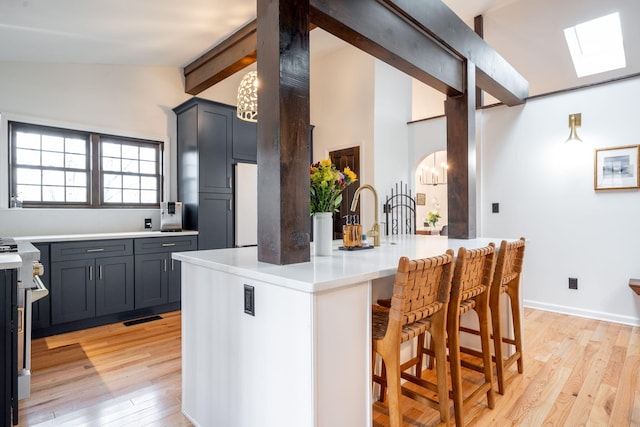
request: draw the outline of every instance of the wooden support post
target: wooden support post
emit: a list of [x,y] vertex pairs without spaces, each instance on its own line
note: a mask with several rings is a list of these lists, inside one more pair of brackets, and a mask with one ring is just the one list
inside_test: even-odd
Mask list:
[[309,125],[310,117],[309,96],[309,0],[257,0],[257,45],[259,86],[258,97],[258,257],[259,261],[282,265],[310,261],[309,213],[310,196],[309,167]]
[[[474,18],[474,31],[480,38],[484,38],[484,33],[483,16],[479,15]],[[476,108],[481,108],[484,104],[484,93],[481,88],[476,86]]]
[[448,201],[449,237],[454,238],[472,239],[476,237],[476,152],[475,129],[475,65],[467,60],[465,77],[466,89],[462,95],[455,97],[448,97],[445,102],[445,112],[447,124]]

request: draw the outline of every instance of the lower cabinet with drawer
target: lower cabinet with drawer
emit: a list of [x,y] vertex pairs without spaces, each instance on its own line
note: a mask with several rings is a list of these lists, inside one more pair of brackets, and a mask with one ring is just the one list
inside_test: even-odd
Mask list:
[[135,239],[135,308],[141,308],[176,302],[180,301],[180,291],[181,281],[180,262],[171,259],[171,253],[179,251],[189,251],[197,249],[197,239],[193,236],[179,236],[181,237],[153,238]]
[[51,264],[51,324],[55,325],[134,309],[134,272],[133,239],[123,240],[90,241],[61,243],[52,243],[50,248]]
[[170,258],[172,252],[197,250],[197,235],[177,235],[108,240],[91,240],[38,243],[45,269],[45,285],[50,291],[49,296],[34,304],[34,319],[32,337],[37,338],[142,317],[180,309],[181,281],[181,263]]

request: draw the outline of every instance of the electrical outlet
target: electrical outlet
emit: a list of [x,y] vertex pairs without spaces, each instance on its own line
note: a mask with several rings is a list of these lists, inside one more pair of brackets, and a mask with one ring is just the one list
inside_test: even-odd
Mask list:
[[145,229],[151,229],[152,227],[152,219],[150,218],[145,218],[145,222],[144,223]]
[[492,213],[499,213],[499,203],[492,203]]
[[576,278],[569,278],[568,281],[569,282],[568,285],[569,289],[572,289],[577,290],[578,288],[578,279]]
[[244,286],[244,312],[252,316],[255,316],[255,298],[254,287],[246,284]]

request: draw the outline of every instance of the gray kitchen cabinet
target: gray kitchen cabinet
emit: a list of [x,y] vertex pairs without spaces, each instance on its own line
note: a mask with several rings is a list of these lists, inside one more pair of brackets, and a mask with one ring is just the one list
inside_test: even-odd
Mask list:
[[18,423],[18,333],[17,288],[17,272],[14,268],[6,270],[0,270],[0,425],[10,426]]
[[199,200],[199,243],[198,248],[201,250],[226,248],[233,247],[233,223],[234,219],[233,212],[233,204],[232,195],[228,194],[210,193],[201,193]]
[[236,117],[234,108],[233,115],[233,132],[232,155],[233,159],[246,162],[255,163],[257,162],[257,123],[243,120]]
[[134,279],[133,242],[129,239],[121,240],[89,241],[57,243],[52,243],[50,247],[51,255],[51,280],[50,287],[51,309],[51,324],[53,325],[131,310],[135,307],[133,295]]
[[197,249],[197,238],[193,236],[181,236],[177,237],[136,239],[134,243],[135,247],[135,309],[176,302],[180,300],[181,284],[180,262],[171,259],[171,253],[179,251],[189,251]]
[[153,254],[137,255],[135,259],[135,308],[141,308],[164,304],[168,303],[168,266],[170,255],[161,253],[159,254]]
[[233,204],[233,164],[238,161],[255,163],[257,159],[257,124],[241,121],[235,117],[236,107],[197,98],[192,98],[174,109],[177,116],[178,199],[183,202],[183,228],[199,231],[198,250],[234,247],[234,218],[232,210]]

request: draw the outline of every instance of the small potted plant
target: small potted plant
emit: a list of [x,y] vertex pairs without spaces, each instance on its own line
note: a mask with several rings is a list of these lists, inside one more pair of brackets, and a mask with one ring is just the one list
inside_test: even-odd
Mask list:
[[438,211],[435,210],[433,211],[428,212],[425,222],[428,223],[432,230],[431,233],[435,235],[435,230],[438,222],[440,218],[440,215]]

